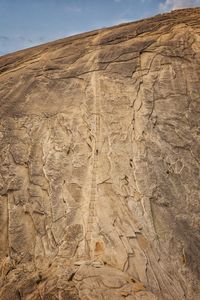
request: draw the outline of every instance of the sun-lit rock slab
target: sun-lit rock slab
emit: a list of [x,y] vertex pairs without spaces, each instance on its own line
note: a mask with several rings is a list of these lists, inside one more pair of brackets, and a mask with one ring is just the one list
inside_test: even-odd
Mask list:
[[0,59],[0,299],[5,300],[125,300],[200,300],[200,124],[200,8],[176,11],[141,21],[83,34],[5,56]]

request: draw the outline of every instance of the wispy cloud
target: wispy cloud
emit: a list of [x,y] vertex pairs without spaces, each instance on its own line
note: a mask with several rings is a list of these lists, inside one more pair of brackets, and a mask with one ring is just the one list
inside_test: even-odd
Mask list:
[[8,36],[4,36],[0,35],[0,42],[8,42],[9,41],[9,37]]
[[82,9],[80,6],[73,4],[75,5],[67,5],[64,7],[64,11],[68,13],[81,13]]
[[176,9],[183,8],[191,7],[200,6],[200,0],[165,0],[164,2],[159,4],[160,9],[164,11],[167,10],[172,10]]

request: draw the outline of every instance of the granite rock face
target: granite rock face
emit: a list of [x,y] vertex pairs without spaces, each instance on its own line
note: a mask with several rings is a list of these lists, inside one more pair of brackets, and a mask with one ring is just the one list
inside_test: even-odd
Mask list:
[[175,11],[149,19],[83,34],[5,56],[0,58],[0,300],[48,300],[200,300],[200,85],[200,8]]

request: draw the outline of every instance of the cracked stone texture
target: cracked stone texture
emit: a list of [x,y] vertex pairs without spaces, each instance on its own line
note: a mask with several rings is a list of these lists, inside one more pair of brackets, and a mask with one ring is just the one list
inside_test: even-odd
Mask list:
[[9,55],[0,58],[0,296],[0,300],[36,300],[40,299],[81,300],[200,300],[200,124],[200,8],[176,11],[140,21],[79,35]]

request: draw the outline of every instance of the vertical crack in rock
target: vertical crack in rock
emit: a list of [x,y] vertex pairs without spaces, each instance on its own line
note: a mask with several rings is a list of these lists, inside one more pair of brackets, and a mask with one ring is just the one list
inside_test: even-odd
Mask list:
[[91,77],[91,84],[93,91],[94,106],[93,110],[95,111],[91,112],[94,116],[94,137],[95,139],[94,146],[92,154],[92,162],[91,183],[91,191],[89,203],[88,217],[86,233],[86,241],[88,245],[89,257],[92,258],[94,254],[94,246],[95,224],[97,227],[97,224],[95,220],[96,216],[96,201],[98,201],[97,186],[97,181],[98,161],[98,157],[100,146],[100,141],[99,143],[100,135],[100,116],[99,95],[100,92],[97,86],[98,84],[96,76],[96,72],[93,72],[93,73]]

